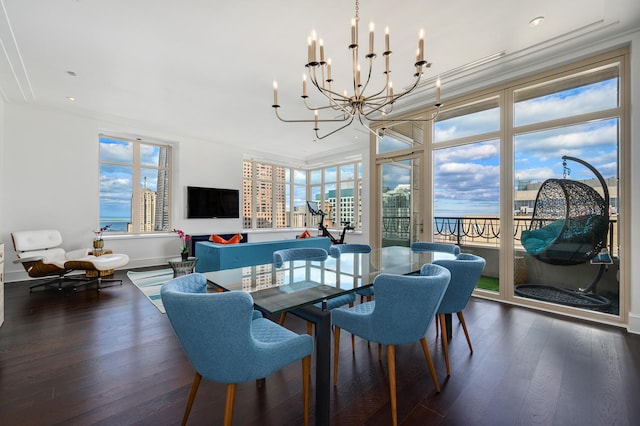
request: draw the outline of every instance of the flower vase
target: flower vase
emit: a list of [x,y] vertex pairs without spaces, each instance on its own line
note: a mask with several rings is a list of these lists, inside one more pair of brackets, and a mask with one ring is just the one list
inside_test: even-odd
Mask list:
[[103,249],[104,245],[104,240],[94,240],[93,242],[93,246],[95,250],[99,251]]
[[182,261],[184,261],[188,260],[189,253],[187,252],[182,252],[181,255]]

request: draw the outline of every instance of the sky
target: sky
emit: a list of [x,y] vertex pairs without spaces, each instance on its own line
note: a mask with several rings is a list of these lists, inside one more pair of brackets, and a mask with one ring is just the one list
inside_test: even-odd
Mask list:
[[[118,140],[102,136],[100,140],[100,161],[121,163],[117,165],[101,163],[100,168],[100,218],[129,218],[131,211],[131,201],[133,173],[131,165],[133,161],[133,143]],[[140,144],[140,161],[142,165],[157,167],[160,150],[159,146]],[[143,168],[141,169],[140,184],[142,188],[146,183],[146,188],[155,191],[157,187],[158,172],[156,168]]]

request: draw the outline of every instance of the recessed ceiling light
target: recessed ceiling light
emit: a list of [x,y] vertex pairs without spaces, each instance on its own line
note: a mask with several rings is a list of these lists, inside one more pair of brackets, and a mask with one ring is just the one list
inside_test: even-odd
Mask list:
[[67,96],[66,99],[70,101],[75,101],[76,99],[76,97],[71,96]]
[[65,72],[70,76],[74,76],[74,77],[78,75],[74,72],[69,70]]
[[529,26],[531,27],[535,27],[539,26],[543,23],[545,18],[543,16],[539,16],[535,18],[534,18],[530,21],[529,22]]

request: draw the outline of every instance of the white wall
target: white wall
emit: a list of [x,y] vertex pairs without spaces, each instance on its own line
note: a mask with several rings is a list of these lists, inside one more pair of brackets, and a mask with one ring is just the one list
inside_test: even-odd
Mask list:
[[629,201],[631,208],[631,230],[630,234],[631,246],[631,252],[628,258],[629,262],[629,272],[626,276],[630,278],[630,308],[628,322],[628,330],[633,333],[640,334],[640,266],[637,262],[640,255],[640,212],[640,166],[640,129],[640,33],[636,32],[631,39],[631,144],[630,148],[631,168],[631,197]]
[[[61,231],[66,249],[91,246],[93,230],[97,228],[99,215],[98,134],[103,131],[110,132],[115,129],[120,132],[158,139],[174,141],[176,158],[173,184],[176,192],[172,204],[177,214],[172,225],[191,233],[234,232],[241,230],[241,219],[186,220],[184,213],[184,186],[195,185],[241,188],[242,171],[241,167],[242,155],[240,148],[165,134],[159,135],[148,129],[140,129],[127,124],[79,116],[60,111],[53,111],[27,105],[4,105],[4,142],[1,146],[4,183],[0,188],[3,195],[0,235],[1,240],[9,243],[7,250],[6,277],[8,282],[28,278],[22,267],[11,262],[16,257],[12,250],[10,232],[20,230],[55,228]],[[179,252],[179,242],[175,233],[168,236],[107,236],[105,248],[128,254],[131,259],[130,267],[160,264]]]
[[[12,249],[10,232],[21,230],[55,228],[62,233],[66,250],[91,246],[94,229],[98,228],[99,206],[98,133],[135,135],[174,143],[175,166],[173,176],[174,197],[171,202],[174,213],[173,227],[192,234],[223,233],[241,232],[242,226],[241,219],[186,219],[185,202],[187,185],[242,189],[242,145],[228,145],[192,139],[177,135],[157,134],[153,130],[136,127],[124,122],[109,121],[26,105],[9,104],[4,107],[5,129],[0,134],[0,151],[3,168],[0,179],[4,176],[6,185],[0,185],[0,195],[4,194],[0,219],[0,240],[7,242],[6,281],[15,281],[29,279],[22,266],[11,263],[16,257]],[[163,235],[113,236],[105,235],[105,248],[128,254],[131,260],[129,268],[162,264],[179,252],[180,243],[176,234]],[[300,232],[290,231],[256,231],[249,236],[249,241],[259,241],[294,238]],[[369,233],[366,229],[362,234],[349,234],[347,240],[351,242],[364,242]],[[363,170],[365,182],[368,178],[368,170]],[[2,136],[7,143],[2,144]]]
[[[3,230],[5,229],[4,224],[4,219],[3,208],[6,204],[4,200],[5,186],[4,181],[6,157],[4,149],[5,144],[4,141],[5,128],[4,124],[5,118],[4,110],[5,110],[5,102],[0,98],[0,242],[9,243],[4,237]],[[5,245],[5,251],[10,249],[9,245]]]

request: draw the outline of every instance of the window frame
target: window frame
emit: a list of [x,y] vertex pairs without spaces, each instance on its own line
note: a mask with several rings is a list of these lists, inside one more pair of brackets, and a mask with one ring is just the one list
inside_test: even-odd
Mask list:
[[[313,227],[317,225],[307,209],[306,200],[311,200],[314,190],[319,190],[322,203],[325,199],[327,185],[335,185],[336,197],[334,203],[336,217],[344,216],[345,207],[340,207],[340,189],[342,184],[353,184],[353,204],[353,214],[348,216],[353,218],[357,231],[362,229],[362,204],[361,200],[362,186],[362,159],[326,165],[320,167],[306,168],[288,166],[270,162],[244,159],[243,164],[243,215],[242,222],[244,230],[269,230]],[[271,186],[271,227],[258,226],[256,212],[258,197],[257,188],[267,183]],[[276,191],[272,190],[279,184],[287,185],[283,192],[286,200],[286,206],[284,210],[284,223],[279,227],[273,218],[278,210],[278,201]],[[256,174],[257,169],[266,166],[271,167],[272,171],[269,179],[262,179]],[[296,205],[296,189],[300,190],[304,186],[305,200],[304,205]],[[341,179],[342,169],[346,166],[353,166],[353,178]],[[277,180],[277,173],[272,172],[278,167],[284,169],[285,180]],[[329,168],[335,170],[335,181],[328,182],[326,172]],[[304,184],[296,180],[297,173],[304,173]],[[246,201],[250,196],[249,207]],[[320,179],[312,182],[313,178]],[[250,217],[245,216],[250,212]],[[251,172],[247,173],[248,168]]]
[[[98,157],[99,183],[99,227],[103,227],[108,221],[102,221],[109,216],[103,216],[102,207],[102,165],[131,167],[131,211],[126,231],[109,230],[111,234],[127,235],[152,234],[163,234],[172,232],[173,212],[172,204],[173,194],[173,144],[157,141],[146,138],[134,138],[108,133],[98,133],[99,153]],[[165,194],[164,209],[167,215],[167,222],[164,229],[156,229],[148,230],[140,229],[136,230],[132,229],[134,221],[133,212],[135,208],[140,209],[140,198],[144,189],[140,184],[143,169],[154,169],[159,171],[164,170],[165,176]],[[131,162],[122,162],[102,159],[100,152],[103,139],[108,139],[131,144],[132,150]],[[142,160],[141,149],[143,145],[157,147],[161,150],[166,148],[166,166],[143,164]],[[158,188],[158,182],[156,182],[156,197]],[[154,211],[154,220],[158,212]],[[156,210],[158,205],[156,201]]]

